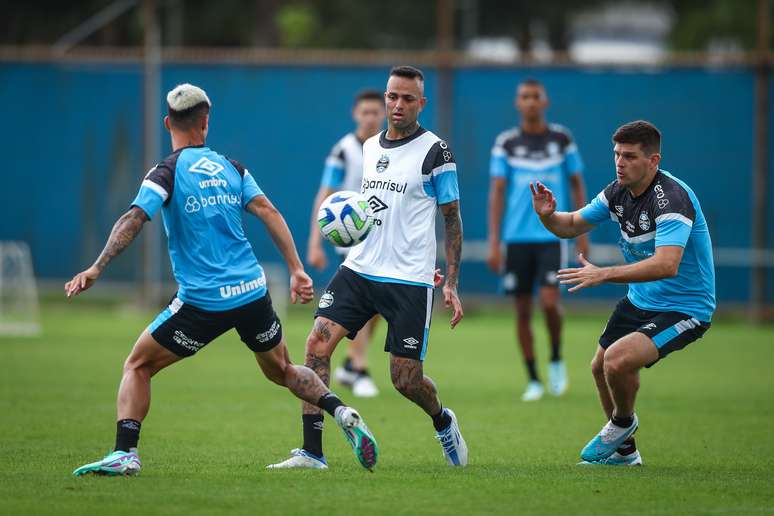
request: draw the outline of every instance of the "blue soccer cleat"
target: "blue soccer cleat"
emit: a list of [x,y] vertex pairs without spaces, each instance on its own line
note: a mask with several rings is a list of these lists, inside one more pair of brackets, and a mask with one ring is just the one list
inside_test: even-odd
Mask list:
[[452,466],[465,466],[468,462],[468,451],[466,443],[461,434],[455,413],[451,409],[445,408],[444,410],[451,418],[451,424],[445,429],[436,433],[436,438],[442,446],[443,452],[448,464]]
[[118,450],[111,452],[102,459],[98,461],[84,465],[73,471],[73,475],[78,476],[82,476],[91,473],[101,475],[113,476],[134,475],[139,474],[141,467],[141,461],[135,449],[133,451],[127,452]]
[[627,428],[621,428],[609,421],[595,437],[585,446],[581,452],[581,459],[590,462],[597,462],[606,459],[615,453],[625,440],[635,433],[638,427],[638,419],[635,413],[631,426]]

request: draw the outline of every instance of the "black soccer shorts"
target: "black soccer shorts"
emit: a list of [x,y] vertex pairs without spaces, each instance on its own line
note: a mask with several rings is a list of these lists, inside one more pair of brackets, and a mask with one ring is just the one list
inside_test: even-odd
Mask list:
[[263,297],[236,308],[224,311],[205,311],[183,302],[175,296],[168,307],[158,315],[147,329],[158,343],[180,357],[191,356],[216,338],[232,328],[236,329],[242,340],[252,352],[264,352],[270,350],[280,343],[282,336],[282,328],[281,323],[273,308],[268,291]]
[[558,242],[530,243],[507,243],[504,274],[502,279],[504,293],[511,295],[532,295],[535,285],[558,287],[557,272],[563,265],[562,261],[562,243]]
[[[686,314],[678,312],[662,312],[643,310],[636,307],[628,298],[624,297],[618,303],[599,339],[599,345],[605,350],[619,339],[633,332],[639,332],[648,336],[656,345],[659,355],[659,360],[665,357],[670,353],[684,348],[689,344],[701,338],[712,325],[708,322],[702,322]],[[646,367],[651,367],[654,363]]]
[[416,285],[378,281],[366,278],[346,267],[341,266],[328,285],[320,300],[314,317],[324,317],[337,323],[349,331],[348,338],[353,339],[357,333],[374,315],[379,314],[386,320],[388,328],[384,350],[397,356],[419,360],[424,360],[427,349],[433,302],[433,288]]

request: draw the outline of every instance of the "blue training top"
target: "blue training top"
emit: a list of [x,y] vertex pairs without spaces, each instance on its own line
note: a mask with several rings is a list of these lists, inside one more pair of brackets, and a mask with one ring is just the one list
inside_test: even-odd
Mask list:
[[613,181],[586,206],[580,212],[580,216],[589,223],[597,224],[611,219],[620,225],[621,235],[619,244],[626,262],[631,263],[643,260],[653,255],[657,246],[682,246],[684,251],[676,277],[647,282],[629,283],[628,299],[640,309],[660,312],[673,311],[684,313],[704,322],[709,322],[716,307],[715,292],[715,275],[711,240],[707,224],[696,196],[687,184],[663,170],[659,170],[650,186],[639,197],[632,197],[630,191]]
[[244,233],[242,225],[242,211],[252,199],[263,193],[247,170],[236,161],[228,159],[204,146],[180,148],[148,172],[132,205],[141,208],[151,219],[161,207],[168,243],[168,249],[174,275],[179,287],[177,296],[184,302],[206,311],[225,311],[251,302],[264,296],[267,290],[265,276]]
[[545,228],[532,208],[531,193],[529,187],[530,182],[539,181],[551,190],[557,200],[559,211],[568,211],[566,182],[570,176],[583,174],[583,162],[576,146],[568,130],[558,124],[549,124],[547,131],[542,134],[528,134],[517,128],[503,132],[497,138],[491,152],[490,175],[494,178],[506,178],[508,185],[508,191],[501,237],[505,243],[552,242],[559,239]]

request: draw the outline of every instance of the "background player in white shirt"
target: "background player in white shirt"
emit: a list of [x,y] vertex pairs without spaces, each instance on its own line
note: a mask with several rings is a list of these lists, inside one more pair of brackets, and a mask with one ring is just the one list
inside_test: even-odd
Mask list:
[[[355,97],[352,116],[356,126],[355,131],[347,134],[336,143],[327,157],[320,186],[313,206],[307,257],[307,263],[320,271],[327,266],[327,260],[317,222],[317,213],[323,200],[333,193],[341,190],[360,191],[363,172],[362,165],[363,143],[383,129],[385,114],[383,93],[375,90],[364,90]],[[360,330],[355,338],[349,342],[346,361],[335,372],[335,378],[341,384],[352,388],[353,395],[361,397],[372,397],[378,395],[378,390],[368,371],[367,351],[370,338],[374,331],[378,317],[374,317]],[[343,261],[349,250],[348,248],[335,248],[336,253]]]
[[[365,142],[363,156],[363,177],[360,191],[369,201],[376,219],[376,226],[365,241],[352,249],[321,297],[314,326],[307,340],[306,362],[327,384],[330,372],[330,358],[338,342],[345,336],[353,337],[360,328],[377,313],[383,316],[389,326],[384,350],[390,353],[391,380],[400,393],[421,407],[431,419],[447,462],[453,466],[464,466],[467,462],[467,450],[454,413],[441,405],[435,385],[423,372],[423,361],[427,347],[432,308],[436,252],[435,219],[439,205],[445,221],[446,281],[443,290],[445,305],[453,309],[452,328],[463,318],[463,311],[457,292],[462,236],[456,164],[448,144],[420,126],[416,120],[426,103],[423,73],[416,68],[404,66],[391,69],[385,96],[389,128]],[[304,445],[287,460],[271,467],[327,468],[322,452],[322,412],[312,404],[303,403]]]

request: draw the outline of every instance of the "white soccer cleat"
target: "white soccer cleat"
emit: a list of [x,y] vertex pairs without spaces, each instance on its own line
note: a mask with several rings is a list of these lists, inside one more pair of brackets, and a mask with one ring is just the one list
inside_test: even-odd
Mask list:
[[359,377],[358,373],[350,371],[345,368],[340,366],[336,368],[334,372],[334,376],[337,382],[342,385],[348,387],[353,387],[353,385]]
[[539,400],[543,397],[544,393],[544,388],[542,384],[538,381],[530,381],[527,386],[526,391],[521,395],[521,400],[526,402]]
[[317,469],[328,469],[327,463],[324,457],[318,458],[305,450],[296,448],[298,449],[292,449],[290,458],[280,463],[267,465],[265,469],[290,469],[294,468]]
[[550,362],[548,371],[549,385],[549,391],[554,396],[560,396],[566,392],[568,387],[568,381],[566,367],[563,361],[558,361],[554,362]]
[[359,375],[352,385],[352,392],[354,396],[365,398],[374,397],[378,395],[379,391],[372,378],[367,375]]
[[443,454],[446,459],[448,464],[452,466],[465,466],[468,462],[468,449],[465,441],[461,434],[455,413],[451,409],[446,408],[442,409],[451,417],[451,424],[445,429],[436,433],[436,438],[442,446]]

